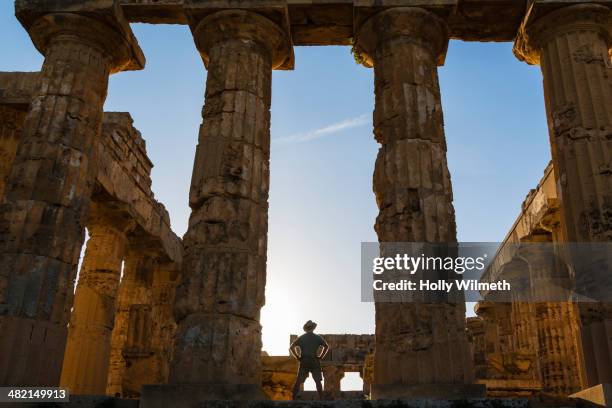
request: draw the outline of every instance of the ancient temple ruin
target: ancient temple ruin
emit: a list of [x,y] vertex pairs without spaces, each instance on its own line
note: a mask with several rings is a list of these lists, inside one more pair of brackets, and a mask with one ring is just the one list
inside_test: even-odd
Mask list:
[[[265,299],[272,69],[292,70],[294,45],[352,45],[356,61],[375,70],[374,136],[380,145],[373,181],[379,212],[375,227],[380,242],[456,243],[451,180],[447,164],[438,67],[444,63],[449,40],[514,42],[515,57],[542,68],[553,163],[539,187],[530,196],[506,241],[612,242],[612,61],[612,1],[608,0],[121,0],[57,1],[15,0],[15,14],[45,59],[40,73],[2,73],[0,77],[0,356],[0,385],[65,386],[74,394],[103,394],[141,398],[142,407],[187,406],[208,399],[250,399],[287,396],[274,375],[292,369],[290,361],[261,356],[260,311]],[[466,321],[464,303],[376,303],[376,337],[364,337],[364,360],[334,360],[327,366],[328,392],[333,392],[343,369],[361,370],[371,398],[477,397],[488,396],[527,396],[542,392],[563,396],[612,382],[611,319],[608,305],[580,306],[572,303],[526,304],[519,301],[478,304],[478,317]],[[128,113],[103,112],[109,75],[144,68],[146,60],[131,30],[129,22],[188,24],[209,74],[189,198],[191,218],[183,241],[172,232],[167,211],[153,196],[144,139],[134,127]],[[89,234],[82,267],[77,271],[86,228]]]
[[[325,397],[331,399],[363,399],[369,395],[372,379],[371,372],[372,359],[375,347],[375,335],[337,334],[322,334],[330,347],[330,351],[321,362]],[[291,391],[296,378],[298,365],[296,360],[291,356],[274,356],[262,355],[262,388],[268,398],[275,400],[290,400],[292,396]],[[363,380],[363,389],[359,391],[346,392],[341,389],[341,380],[347,372],[357,372]],[[291,335],[289,345],[296,339],[298,335]]]

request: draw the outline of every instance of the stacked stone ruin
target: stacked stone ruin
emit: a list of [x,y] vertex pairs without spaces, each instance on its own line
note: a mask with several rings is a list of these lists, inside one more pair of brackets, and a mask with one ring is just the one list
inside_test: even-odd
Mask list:
[[[352,45],[356,60],[375,71],[374,135],[380,146],[374,174],[374,189],[380,212],[375,225],[380,242],[420,241],[434,243],[457,242],[451,180],[447,164],[438,69],[444,62],[450,38],[471,41],[513,41],[517,58],[542,68],[554,171],[549,173],[555,189],[556,224],[512,239],[556,240],[570,242],[608,242],[612,240],[612,66],[609,52],[612,41],[612,1],[508,0],[123,0],[57,1],[15,0],[16,15],[45,59],[40,73],[5,73],[0,76],[0,192],[0,381],[0,385],[68,386],[73,393],[139,396],[144,407],[178,406],[215,398],[246,399],[263,398],[260,311],[265,301],[272,69],[293,69],[293,45]],[[534,310],[519,302],[479,306],[480,320],[466,321],[464,303],[376,303],[375,352],[364,369],[371,374],[371,398],[483,396],[484,383],[503,394],[512,380],[523,396],[538,388],[561,395],[612,381],[610,315],[604,304],[584,311],[567,304],[545,305]],[[189,198],[192,214],[183,242],[171,230],[167,212],[153,197],[145,144],[127,113],[103,113],[109,75],[144,68],[145,60],[128,23],[133,22],[187,24],[208,71],[205,100]],[[74,284],[86,227],[90,235],[74,297]],[[529,366],[536,356],[543,361],[537,369]],[[491,374],[491,364],[502,367],[502,374]],[[560,338],[559,329],[571,333],[571,339]],[[504,366],[520,368],[504,374]],[[553,350],[539,346],[554,342]]]

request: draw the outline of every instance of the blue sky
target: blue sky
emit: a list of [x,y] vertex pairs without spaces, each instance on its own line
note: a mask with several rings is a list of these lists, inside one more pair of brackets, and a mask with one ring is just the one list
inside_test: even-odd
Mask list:
[[[267,304],[262,311],[264,349],[271,354],[286,354],[290,333],[299,333],[304,320],[316,320],[322,333],[372,333],[374,328],[373,305],[360,302],[360,242],[377,240],[372,226],[377,212],[371,185],[374,162],[378,147],[372,136],[371,114],[374,102],[373,71],[356,65],[347,47],[296,47],[296,71],[275,72],[273,78],[272,135]],[[453,183],[459,241],[501,241],[518,214],[525,195],[537,184],[550,157],[540,70],[515,60],[509,43],[469,43],[451,41],[445,66],[439,69],[448,147],[448,157]],[[188,191],[204,96],[206,73],[188,29],[181,26],[156,26],[139,24],[132,27],[148,60],[144,71],[116,74],[111,79],[105,110],[130,112],[147,142],[148,153],[155,165],[152,176],[155,195],[169,210],[174,231],[180,236],[185,232],[189,215]],[[42,58],[14,17],[12,1],[0,1],[0,71],[31,71],[41,69]]]

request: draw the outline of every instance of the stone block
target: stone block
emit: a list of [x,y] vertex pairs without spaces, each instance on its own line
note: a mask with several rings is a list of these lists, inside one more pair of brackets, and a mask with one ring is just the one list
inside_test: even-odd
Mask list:
[[569,396],[574,399],[580,400],[587,401],[598,405],[604,407],[612,407],[612,384],[604,383],[580,391]]

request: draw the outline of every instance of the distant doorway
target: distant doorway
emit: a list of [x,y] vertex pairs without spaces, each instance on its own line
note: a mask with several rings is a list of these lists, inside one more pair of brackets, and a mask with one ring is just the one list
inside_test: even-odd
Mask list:
[[363,391],[363,380],[358,372],[345,372],[344,376],[341,381],[340,386],[341,391]]

